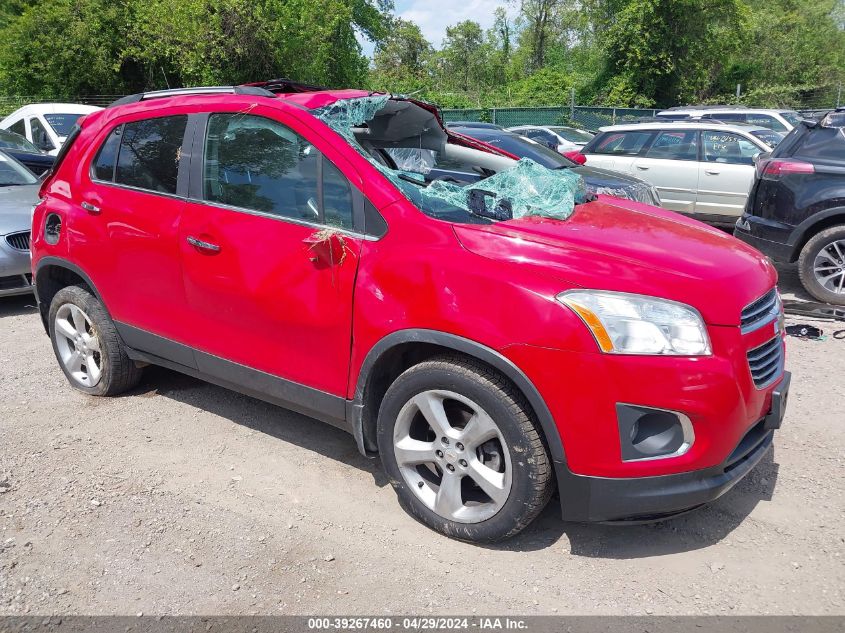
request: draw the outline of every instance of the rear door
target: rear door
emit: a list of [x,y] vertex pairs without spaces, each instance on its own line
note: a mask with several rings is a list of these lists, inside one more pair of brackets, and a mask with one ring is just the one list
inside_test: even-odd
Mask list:
[[685,213],[692,213],[695,208],[699,177],[698,154],[699,134],[697,130],[666,130],[658,133],[653,142],[643,156],[635,158],[633,162],[633,174],[657,187],[663,207]]
[[178,226],[185,203],[188,163],[181,158],[188,117],[181,115],[121,121],[103,132],[92,146],[90,167],[81,175],[83,185],[73,199],[78,206],[70,220],[71,248],[74,261],[91,276],[128,345],[149,351],[150,335],[183,342],[193,327],[186,320],[177,238]]
[[319,401],[313,390],[345,398],[350,360],[353,292],[362,238],[357,226],[364,201],[344,174],[354,174],[338,151],[294,119],[289,119],[274,108],[263,113],[259,106],[250,113],[212,113],[194,141],[191,195],[178,233],[185,289],[193,326],[192,340],[199,369],[212,377],[242,385],[260,383],[263,394],[278,389],[285,394],[281,399],[297,404],[297,397]]
[[590,144],[589,151],[584,152],[588,157],[588,165],[629,173],[637,175],[633,170],[634,159],[647,147],[657,132],[652,130],[635,130],[631,131],[612,131],[604,132]]
[[753,156],[764,151],[752,141],[736,133],[726,131],[706,130],[701,132],[701,161],[699,165],[699,191],[695,209],[698,214],[722,216],[729,221],[738,217],[742,214],[754,177]]

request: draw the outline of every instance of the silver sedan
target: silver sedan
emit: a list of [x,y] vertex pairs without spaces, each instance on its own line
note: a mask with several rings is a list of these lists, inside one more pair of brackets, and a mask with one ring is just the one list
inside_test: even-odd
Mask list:
[[24,166],[0,150],[0,297],[32,293],[30,246],[31,214],[32,209],[38,198],[38,179]]

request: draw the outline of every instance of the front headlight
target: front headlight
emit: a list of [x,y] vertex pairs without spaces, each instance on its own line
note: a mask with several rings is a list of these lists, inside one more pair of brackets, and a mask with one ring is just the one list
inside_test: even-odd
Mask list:
[[558,294],[557,299],[578,314],[591,331],[602,352],[620,354],[697,356],[711,354],[709,338],[703,321],[698,311],[689,306],[668,300],[645,296],[618,292],[589,290],[573,290]]

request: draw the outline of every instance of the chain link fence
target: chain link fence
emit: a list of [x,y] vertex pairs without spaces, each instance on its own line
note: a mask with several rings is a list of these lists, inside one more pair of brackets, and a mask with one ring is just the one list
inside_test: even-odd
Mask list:
[[463,121],[490,122],[506,128],[521,125],[572,125],[576,127],[593,130],[602,126],[632,122],[654,117],[661,109],[645,109],[580,106],[570,106],[517,108],[464,109],[442,109],[444,120],[448,123]]
[[124,95],[91,95],[71,97],[60,97],[50,98],[27,96],[4,96],[0,95],[0,118],[4,117],[25,105],[41,103],[72,103],[104,107]]

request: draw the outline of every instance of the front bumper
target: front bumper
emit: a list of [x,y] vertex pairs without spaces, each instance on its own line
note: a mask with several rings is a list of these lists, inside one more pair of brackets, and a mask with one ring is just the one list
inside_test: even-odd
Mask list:
[[686,473],[638,478],[610,478],[583,476],[572,473],[563,463],[555,463],[560,493],[563,519],[567,521],[590,522],[631,520],[636,521],[656,520],[684,512],[713,501],[727,492],[755,467],[772,445],[775,429],[780,427],[785,409],[790,378],[786,371],[783,378],[773,393],[771,411],[750,429],[724,462],[716,466]]
[[27,294],[33,292],[31,269],[31,260],[29,251],[14,250],[6,241],[4,236],[0,236],[0,297]]

